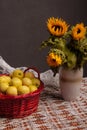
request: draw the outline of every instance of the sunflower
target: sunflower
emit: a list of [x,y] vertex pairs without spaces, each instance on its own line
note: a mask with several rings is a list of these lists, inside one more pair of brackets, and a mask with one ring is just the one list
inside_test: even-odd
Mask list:
[[47,22],[47,26],[48,30],[51,34],[55,36],[59,36],[59,37],[64,35],[67,31],[69,26],[64,20],[60,18],[60,19],[52,17],[50,17]]
[[85,37],[86,29],[87,28],[85,28],[83,23],[79,23],[81,24],[75,24],[77,25],[73,27],[72,31],[72,35],[73,39],[78,40],[83,39]]
[[61,57],[56,54],[52,53],[48,53],[50,54],[47,56],[47,61],[48,65],[52,67],[56,67],[62,64],[62,60]]

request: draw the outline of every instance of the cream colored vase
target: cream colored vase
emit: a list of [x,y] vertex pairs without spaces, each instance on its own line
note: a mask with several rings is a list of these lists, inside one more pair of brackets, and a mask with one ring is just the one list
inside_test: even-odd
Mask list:
[[80,96],[80,89],[82,85],[83,70],[83,68],[75,70],[72,70],[66,69],[63,67],[62,66],[59,70],[59,83],[61,91],[61,94],[64,100],[68,101],[72,101],[76,99],[76,98]]

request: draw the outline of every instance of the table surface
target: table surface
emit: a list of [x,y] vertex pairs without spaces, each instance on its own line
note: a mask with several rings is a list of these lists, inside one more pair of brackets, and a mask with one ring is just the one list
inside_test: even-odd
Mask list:
[[37,111],[26,117],[22,118],[16,119],[0,118],[0,130],[87,130],[87,78],[83,78],[82,83],[81,93],[79,98],[74,101],[69,102],[65,101],[61,98],[60,88],[52,85],[46,85],[45,83],[45,88],[43,92],[41,93]]

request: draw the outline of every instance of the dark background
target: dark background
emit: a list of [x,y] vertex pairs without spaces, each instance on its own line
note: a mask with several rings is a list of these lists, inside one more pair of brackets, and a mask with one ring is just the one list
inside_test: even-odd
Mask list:
[[[47,53],[47,49],[42,51],[39,49],[42,41],[47,39],[49,34],[48,34],[46,26],[46,20],[50,17],[54,16],[55,17],[60,17],[67,21],[70,24],[74,24],[78,22],[84,22],[87,26],[87,0],[52,0],[54,1],[48,0],[0,0],[0,54],[4,59],[7,63],[14,67],[27,66],[33,66],[38,68],[40,72],[43,72],[49,69],[49,68],[45,60],[45,57]],[[86,64],[84,70],[86,77]]]

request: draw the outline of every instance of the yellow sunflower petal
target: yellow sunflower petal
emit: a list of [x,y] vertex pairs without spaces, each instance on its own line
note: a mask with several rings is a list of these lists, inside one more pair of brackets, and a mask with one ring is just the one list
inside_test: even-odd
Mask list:
[[60,19],[52,17],[48,19],[47,24],[48,31],[53,35],[58,36],[63,36],[67,31],[69,26],[64,20],[60,18]]

